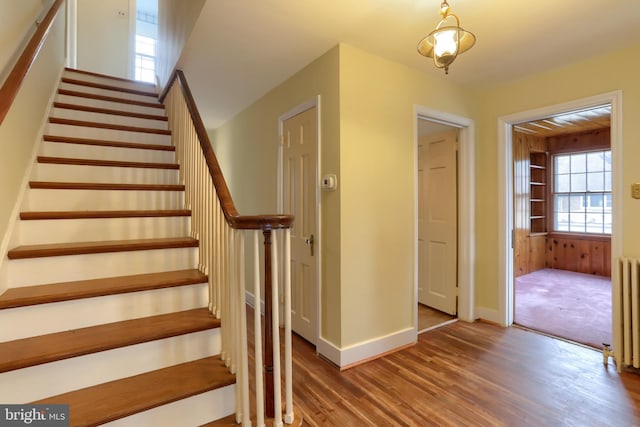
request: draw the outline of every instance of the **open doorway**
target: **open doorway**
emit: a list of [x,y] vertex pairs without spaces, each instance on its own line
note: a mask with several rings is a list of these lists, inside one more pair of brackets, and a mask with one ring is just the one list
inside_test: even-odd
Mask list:
[[[497,321],[505,326],[513,325],[514,318],[515,287],[514,256],[514,206],[516,202],[514,198],[513,129],[516,125],[572,111],[585,110],[596,106],[609,105],[611,110],[610,119],[611,170],[612,215],[610,245],[611,251],[609,263],[622,257],[622,200],[623,196],[622,179],[622,94],[620,90],[590,97],[512,114],[498,118],[498,182],[499,212],[497,220],[500,225],[498,237],[499,307]],[[613,347],[621,347],[620,328],[613,328],[612,335]],[[614,297],[612,310],[614,319],[619,317],[620,311],[619,307],[620,301]],[[614,296],[619,293],[620,284],[614,280],[610,288]]]
[[418,243],[418,146],[419,134],[426,132],[420,129],[421,126],[431,126],[440,125],[445,126],[439,130],[457,129],[458,140],[457,149],[457,243],[457,318],[466,321],[475,321],[474,292],[475,286],[473,270],[475,256],[474,252],[475,242],[474,212],[475,200],[475,173],[474,162],[475,140],[475,128],[474,121],[468,118],[439,111],[416,105],[414,111],[415,169],[415,204],[414,208],[415,228],[414,271],[414,314],[416,334],[419,330],[418,311],[419,258]]
[[514,324],[596,348],[612,343],[611,270],[612,193],[611,122],[611,104],[605,104],[514,125],[512,130],[514,183],[514,300]]

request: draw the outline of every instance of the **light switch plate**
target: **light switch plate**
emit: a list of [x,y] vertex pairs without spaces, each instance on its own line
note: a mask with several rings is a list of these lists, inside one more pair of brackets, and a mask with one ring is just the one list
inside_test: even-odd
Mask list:
[[640,199],[640,183],[635,183],[631,185],[632,193],[632,198],[636,199]]

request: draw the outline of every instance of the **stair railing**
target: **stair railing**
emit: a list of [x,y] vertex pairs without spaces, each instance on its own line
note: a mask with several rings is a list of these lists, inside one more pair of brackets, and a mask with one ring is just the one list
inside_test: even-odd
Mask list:
[[[271,215],[243,216],[238,214],[183,72],[178,69],[172,76],[160,98],[166,108],[182,179],[185,185],[185,203],[192,211],[192,233],[200,240],[199,269],[209,275],[210,311],[222,321],[222,343],[221,356],[231,371],[236,374],[236,422],[251,426],[251,413],[249,391],[248,345],[245,292],[245,236],[252,244],[253,290],[255,298],[254,327],[256,426],[265,426],[265,417],[272,418],[274,427],[283,425],[280,353],[280,322],[277,309],[279,300],[278,265],[279,241],[283,244],[283,257],[284,327],[285,351],[284,360],[285,392],[284,423],[290,424],[294,421],[292,395],[290,257],[290,233],[293,217],[289,215]],[[262,338],[262,328],[260,312],[261,295],[259,245],[260,233],[264,239],[264,342]],[[264,356],[261,350],[264,343]]]

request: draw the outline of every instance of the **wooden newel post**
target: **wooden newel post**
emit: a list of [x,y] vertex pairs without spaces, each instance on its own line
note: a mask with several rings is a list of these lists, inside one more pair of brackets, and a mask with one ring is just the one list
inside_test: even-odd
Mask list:
[[265,415],[270,418],[275,417],[274,400],[273,356],[273,352],[272,297],[272,279],[271,256],[271,235],[272,233],[270,229],[263,230],[264,240],[265,281],[264,300],[265,306],[264,321],[263,325],[264,329],[264,361],[265,383]]

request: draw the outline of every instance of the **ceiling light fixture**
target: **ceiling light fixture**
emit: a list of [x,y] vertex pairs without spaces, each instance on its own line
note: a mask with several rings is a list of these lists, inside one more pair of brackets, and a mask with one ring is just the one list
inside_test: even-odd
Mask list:
[[440,7],[440,14],[442,18],[433,31],[418,43],[417,49],[420,54],[434,59],[434,63],[437,68],[444,68],[447,75],[448,73],[448,68],[458,55],[470,49],[475,43],[476,39],[473,34],[461,28],[458,16],[450,12],[450,7],[446,0],[444,0]]

